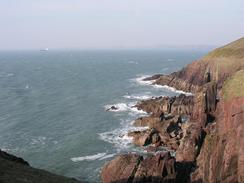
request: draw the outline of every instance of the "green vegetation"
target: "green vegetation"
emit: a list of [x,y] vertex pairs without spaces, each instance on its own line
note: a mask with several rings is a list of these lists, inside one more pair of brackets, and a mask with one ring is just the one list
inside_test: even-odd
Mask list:
[[214,50],[204,57],[206,59],[210,59],[222,57],[229,57],[240,58],[244,57],[244,38],[242,38],[222,47],[218,48]]
[[225,81],[223,88],[224,100],[227,101],[235,97],[244,97],[244,70],[241,70],[235,73],[235,74]]

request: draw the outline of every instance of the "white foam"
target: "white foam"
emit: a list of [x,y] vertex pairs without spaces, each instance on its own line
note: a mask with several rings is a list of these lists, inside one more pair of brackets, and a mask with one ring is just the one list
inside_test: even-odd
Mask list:
[[[116,104],[106,105],[104,106],[105,110],[108,110],[112,112],[131,112],[137,114],[148,114],[145,111],[137,109],[138,108],[134,107],[136,103],[132,103],[134,102],[130,103],[127,104],[125,103],[120,103]],[[113,106],[117,109],[111,109],[111,108]]]
[[100,158],[99,160],[102,160],[114,157],[116,154],[109,154],[107,155],[106,155]]
[[143,75],[141,76],[140,76],[136,78],[131,80],[132,81],[137,83],[141,85],[151,85],[156,81],[154,80],[150,80],[144,81],[145,78],[152,77],[149,75]]
[[114,144],[118,151],[123,150],[130,148],[133,144],[132,145],[133,138],[128,136],[128,132],[133,131],[142,131],[147,129],[150,127],[134,127],[133,125],[133,121],[125,121],[121,122],[121,128],[116,129],[108,132],[100,133],[99,136],[101,140],[108,142],[112,144]]
[[132,64],[138,64],[138,62],[134,61],[130,61],[127,63]]
[[119,151],[121,149],[125,149],[129,148],[132,143],[133,138],[127,136],[128,130],[124,129],[115,129],[115,130],[108,132],[100,133],[99,136],[101,140],[108,142],[114,145],[118,150]]
[[161,88],[166,89],[173,92],[181,94],[185,94],[187,96],[192,96],[193,94],[189,92],[185,92],[181,90],[178,90],[172,87],[165,85],[160,85],[156,84],[152,86],[156,88]]
[[14,73],[9,73],[8,72],[7,77],[11,77],[14,76]]
[[152,77],[148,75],[144,75],[137,78],[131,80],[134,81],[141,85],[149,85],[154,87],[155,88],[161,88],[169,90],[176,93],[185,94],[187,96],[192,96],[193,94],[189,92],[185,92],[181,90],[178,90],[172,87],[165,85],[152,84],[157,80],[154,80],[144,81],[145,78]]
[[103,157],[107,154],[105,153],[97,153],[99,154],[85,156],[79,157],[75,157],[70,159],[74,162],[85,161],[92,161]]
[[152,96],[146,95],[124,95],[123,97],[128,99],[139,100],[145,100],[153,98]]
[[36,138],[32,138],[30,144],[33,145],[45,145],[47,140],[47,138],[42,136],[40,136]]

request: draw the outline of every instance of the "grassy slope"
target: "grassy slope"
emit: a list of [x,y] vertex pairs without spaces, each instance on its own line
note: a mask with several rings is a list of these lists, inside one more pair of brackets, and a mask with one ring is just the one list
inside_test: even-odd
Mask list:
[[237,72],[225,81],[223,88],[224,100],[227,101],[235,97],[244,97],[244,70],[241,70]]
[[216,74],[217,71],[219,75],[227,74],[229,75],[239,70],[244,68],[244,37],[224,46],[219,48],[218,48],[211,52],[203,58],[204,61],[209,63],[210,67],[212,67]]
[[218,48],[211,52],[206,56],[205,55],[205,59],[211,59],[221,57],[226,57],[243,58],[244,56],[244,38],[241,38],[233,42],[222,47]]

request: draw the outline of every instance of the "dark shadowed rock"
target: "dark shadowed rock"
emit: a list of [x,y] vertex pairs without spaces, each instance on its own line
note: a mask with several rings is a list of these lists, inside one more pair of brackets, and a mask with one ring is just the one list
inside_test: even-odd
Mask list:
[[21,158],[12,155],[8,153],[4,152],[0,150],[0,182],[3,183],[79,183],[79,181],[75,179],[62,176],[51,173],[47,171],[34,168],[30,166],[29,165],[26,161]]

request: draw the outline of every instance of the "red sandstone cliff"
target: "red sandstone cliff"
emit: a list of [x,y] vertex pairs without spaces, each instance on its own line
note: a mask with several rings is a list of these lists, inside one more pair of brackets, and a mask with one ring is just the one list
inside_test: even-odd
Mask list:
[[[146,146],[149,151],[154,151],[161,155],[150,156],[144,159],[138,155],[126,155],[119,156],[114,160],[110,162],[103,168],[102,177],[104,183],[119,182],[167,182],[186,183],[190,182],[201,183],[217,183],[221,182],[226,183],[244,182],[244,77],[244,37],[232,43],[217,49],[210,53],[202,59],[191,64],[179,71],[166,76],[160,75],[155,75],[145,80],[155,80],[155,84],[168,85],[186,91],[190,91],[194,93],[194,97],[189,97],[182,95],[170,98],[166,97],[162,97],[141,102],[136,107],[152,114],[149,116],[140,118],[135,121],[135,126],[149,126],[151,129],[141,132],[131,132],[130,134],[134,139],[134,143],[140,146]],[[164,146],[176,152],[175,158],[164,152],[160,152],[160,146]],[[132,159],[136,156],[138,161],[131,162],[126,159]],[[187,117],[187,122],[183,122],[182,117]],[[109,175],[112,171],[114,175],[110,178]],[[129,167],[130,172],[126,171]],[[122,162],[121,158],[126,160]]]

